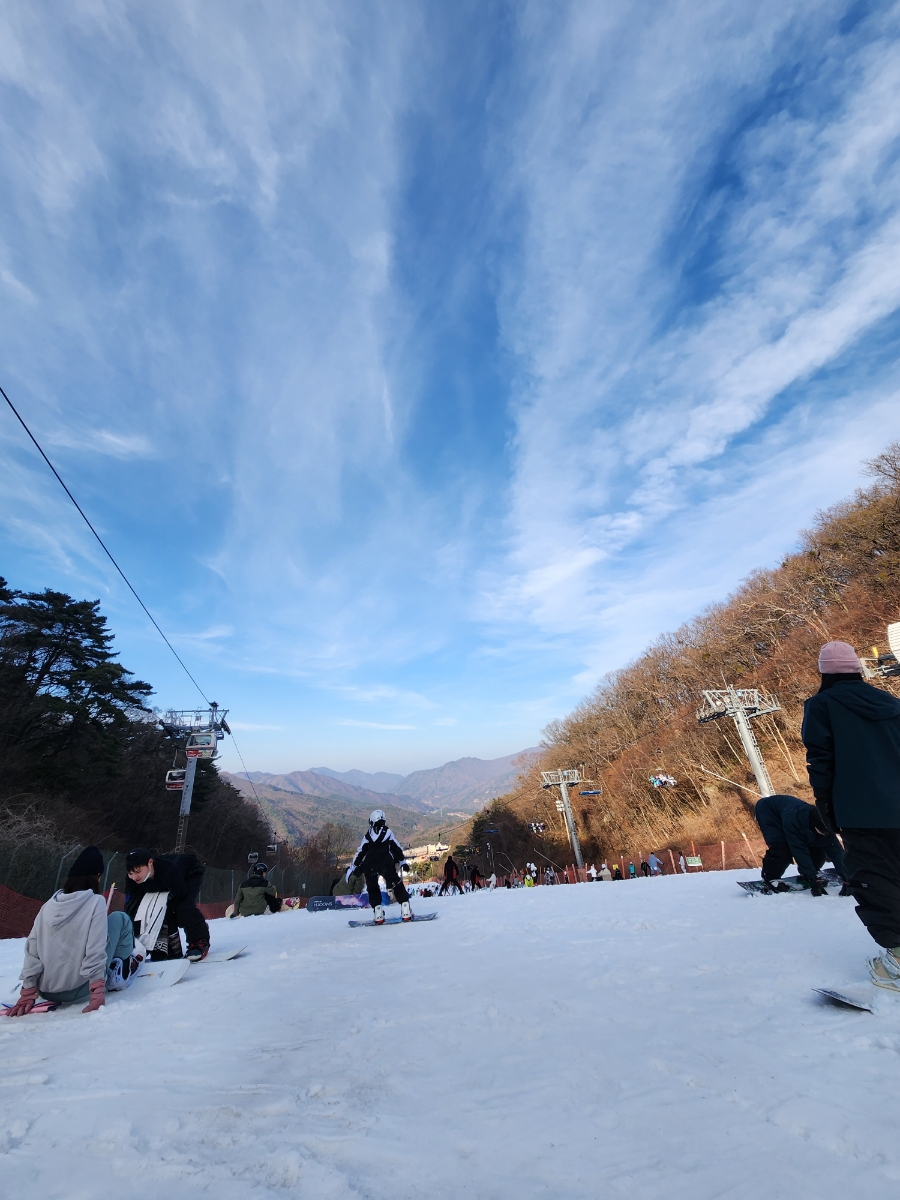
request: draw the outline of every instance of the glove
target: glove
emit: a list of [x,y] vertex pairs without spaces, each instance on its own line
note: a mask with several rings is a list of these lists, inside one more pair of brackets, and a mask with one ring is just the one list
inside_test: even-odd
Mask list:
[[33,987],[22,987],[19,998],[15,1005],[8,1009],[6,1015],[12,1017],[29,1014],[33,1008],[38,996],[37,988]]
[[827,890],[826,881],[816,878],[818,879],[813,880],[810,886],[810,893],[814,896],[820,896],[827,895]]
[[351,864],[346,873],[345,878],[345,882],[349,885],[351,881],[351,878],[355,876],[356,872],[355,865]]
[[90,996],[88,1005],[81,1012],[86,1013],[96,1011],[105,1004],[105,979],[94,981],[90,983]]
[[819,790],[814,792],[815,806],[820,820],[828,832],[833,833],[837,832],[838,828],[835,816],[832,796],[830,792]]

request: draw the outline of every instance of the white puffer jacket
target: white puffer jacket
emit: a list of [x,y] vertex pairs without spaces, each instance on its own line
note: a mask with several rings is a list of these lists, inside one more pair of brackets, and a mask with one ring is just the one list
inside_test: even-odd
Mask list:
[[67,894],[60,890],[41,907],[26,942],[25,959],[20,978],[24,987],[36,987],[42,992],[58,993],[77,988],[88,982],[104,979],[106,973],[107,922],[105,898],[90,891],[78,891]]

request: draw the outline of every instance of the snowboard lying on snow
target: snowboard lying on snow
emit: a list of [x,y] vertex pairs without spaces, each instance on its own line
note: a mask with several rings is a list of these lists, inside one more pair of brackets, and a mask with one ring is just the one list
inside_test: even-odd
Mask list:
[[[787,885],[790,891],[796,892],[809,891],[810,883],[803,877],[799,875],[792,875],[775,882],[780,882]],[[737,881],[739,887],[753,894],[779,894],[766,891],[767,886],[762,879],[748,881]],[[829,886],[834,885],[840,888],[843,884],[843,880],[834,868],[826,868],[819,873]],[[837,892],[829,892],[831,896]]]
[[889,1005],[896,1004],[900,999],[900,990],[890,987],[876,985],[870,981],[842,985],[834,988],[813,988],[812,990],[834,1003],[873,1013],[881,1012]]
[[813,988],[812,990],[832,1002],[872,1013],[876,1012],[876,988],[870,983],[857,983],[845,985],[839,988]]
[[205,958],[194,964],[195,966],[210,963],[229,961],[241,955],[247,947],[245,945],[235,949],[224,951],[212,951],[207,954]]
[[[435,912],[423,914],[413,914],[409,920],[404,921],[399,917],[388,918],[380,924],[386,925],[403,924],[434,920],[439,914]],[[350,927],[374,927],[377,923],[373,920],[365,921],[351,920],[348,923]]]
[[305,907],[308,912],[314,912],[345,908],[363,908],[369,906],[368,896],[365,892],[358,895],[354,894],[334,896],[312,896]]
[[[125,988],[118,991],[106,993],[106,1001],[125,995],[143,994],[162,988],[172,986],[181,981],[192,964],[185,958],[158,962],[144,961],[133,976],[130,984]],[[29,1015],[36,1015],[54,1011],[62,1006],[55,1002],[39,999]],[[1,1006],[5,1009],[12,1008],[18,999],[18,995]],[[84,1000],[64,1007],[75,1009],[87,1001],[87,996]]]

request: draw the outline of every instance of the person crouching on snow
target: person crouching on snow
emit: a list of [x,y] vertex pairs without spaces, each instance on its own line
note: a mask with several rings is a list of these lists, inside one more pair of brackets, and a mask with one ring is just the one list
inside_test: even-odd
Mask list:
[[[149,956],[154,961],[184,957],[179,929],[184,928],[188,943],[186,957],[193,962],[201,961],[209,953],[210,941],[209,926],[196,904],[205,871],[205,865],[193,854],[175,854],[154,857],[146,848],[134,848],[126,855],[126,868],[129,881],[126,912],[135,920],[142,901],[148,893],[167,893],[165,915],[162,927]],[[146,936],[146,930],[141,930],[140,935]]]
[[62,1005],[88,1000],[84,1013],[95,1011],[105,1004],[105,990],[120,990],[128,985],[143,957],[142,947],[136,952],[131,918],[124,911],[107,914],[105,901],[100,888],[100,877],[105,867],[100,849],[91,845],[82,851],[70,869],[63,888],[41,907],[26,942],[24,965],[21,974],[22,986],[19,1001],[8,1010],[7,1016],[28,1015],[41,998]]
[[843,868],[843,850],[836,836],[825,828],[823,820],[815,807],[792,795],[770,795],[760,799],[755,806],[756,820],[768,847],[762,864],[762,878],[769,891],[777,892],[790,890],[786,884],[778,882],[792,860],[796,862],[801,875],[809,883],[812,896],[821,896],[827,893],[827,879],[820,878],[819,873],[826,860],[830,860],[840,875]]
[[383,876],[388,889],[393,889],[394,895],[401,903],[401,915],[404,922],[412,919],[408,893],[398,873],[397,866],[405,861],[405,855],[402,847],[387,825],[385,814],[382,810],[374,810],[370,816],[368,829],[346,874],[348,885],[352,876],[364,874],[369,900],[374,912],[375,925],[384,923],[385,915],[379,882],[379,875]]

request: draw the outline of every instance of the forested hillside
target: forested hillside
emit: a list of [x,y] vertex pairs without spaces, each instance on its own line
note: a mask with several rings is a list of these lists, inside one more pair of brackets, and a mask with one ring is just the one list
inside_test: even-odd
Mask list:
[[[566,859],[565,837],[555,805],[556,793],[541,790],[540,770],[584,765],[584,774],[603,790],[601,796],[572,795],[578,829],[588,857],[632,855],[644,849],[733,839],[756,831],[752,816],[756,785],[730,719],[699,725],[695,715],[704,688],[723,687],[723,679],[740,687],[760,687],[777,695],[782,711],[753,722],[775,789],[810,799],[799,735],[803,700],[818,689],[817,655],[821,644],[830,639],[846,640],[862,655],[886,650],[885,625],[900,618],[900,442],[869,464],[872,485],[821,515],[780,567],[755,572],[728,600],[713,606],[675,632],[662,637],[634,662],[607,676],[571,714],[546,728],[543,753],[503,804],[510,808],[518,842],[527,837],[527,821],[545,821],[553,855]],[[675,788],[654,788],[648,777],[663,771],[678,780]],[[496,809],[481,816],[474,840],[486,824],[499,825]],[[878,680],[878,685],[900,694],[895,681]],[[703,767],[750,790],[714,779]]]
[[[0,859],[61,852],[75,843],[95,843],[106,851],[123,850],[138,843],[162,850],[171,849],[175,839],[180,793],[166,792],[163,779],[173,760],[173,745],[147,706],[153,688],[119,665],[112,649],[113,638],[96,601],[77,601],[60,592],[21,593],[13,590],[0,578]],[[245,860],[248,848],[266,844],[269,830],[257,808],[220,777],[213,762],[198,762],[188,844],[211,865],[230,866]]]

